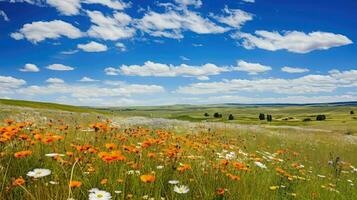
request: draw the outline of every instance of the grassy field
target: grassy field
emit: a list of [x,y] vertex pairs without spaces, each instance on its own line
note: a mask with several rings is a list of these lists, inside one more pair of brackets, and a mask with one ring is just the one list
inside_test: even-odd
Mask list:
[[[60,105],[14,102],[16,103],[0,101],[0,199],[62,199],[109,199],[109,195],[114,199],[209,199],[213,200],[228,199],[357,199],[356,183],[357,179],[357,139],[353,134],[345,134],[346,130],[355,130],[357,120],[349,113],[355,107],[345,106],[287,106],[255,107],[233,106],[183,106],[117,109],[113,112],[88,108],[69,107]],[[133,116],[159,117],[184,120],[196,128],[189,130],[185,124],[181,127],[164,126],[159,128],[150,125],[128,126],[123,121]],[[251,125],[252,129],[218,126],[204,121]],[[257,119],[260,112],[273,115],[273,122],[263,122]],[[219,112],[223,114],[222,119],[206,118],[202,117],[205,112],[210,113]],[[313,119],[318,114],[326,114],[327,120],[318,122]],[[236,119],[228,122],[225,117],[232,113]],[[300,122],[308,117],[314,120],[310,122]],[[303,127],[300,129],[284,128],[284,126]],[[295,120],[279,120],[290,116]],[[31,173],[36,168],[43,169]],[[319,131],[310,131],[310,127]]]
[[[214,105],[198,106],[182,105],[168,106],[146,107],[134,107],[115,109],[118,114],[122,116],[134,116],[157,117],[163,118],[184,120],[194,122],[224,122],[242,124],[254,124],[280,126],[299,126],[321,128],[346,134],[357,134],[357,109],[357,105],[332,105],[326,104],[324,105],[288,106],[284,105],[266,106],[255,106],[233,105]],[[258,116],[261,113],[273,115],[273,122],[268,122],[265,120],[259,120]],[[326,121],[316,121],[316,116],[323,113],[327,117]],[[223,115],[222,118],[214,118],[213,116],[216,111]],[[228,120],[229,113],[234,116],[234,120]],[[206,117],[203,115],[207,112],[210,116]],[[304,119],[309,119],[312,121],[304,122]],[[356,114],[351,115],[350,111],[356,112]]]

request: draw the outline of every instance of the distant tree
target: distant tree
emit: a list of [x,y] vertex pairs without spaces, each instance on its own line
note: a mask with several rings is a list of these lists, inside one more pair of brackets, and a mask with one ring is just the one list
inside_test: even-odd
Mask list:
[[231,113],[228,118],[228,120],[234,120],[234,117]]
[[324,115],[319,114],[321,115],[317,115],[316,120],[318,121],[322,121],[326,119],[326,116]]
[[217,112],[215,113],[214,114],[214,118],[221,118],[222,116],[223,115]]
[[261,113],[259,115],[259,119],[261,120],[265,120],[265,114]]
[[205,113],[204,116],[207,117],[210,115],[207,113]]
[[272,121],[272,115],[267,115],[267,121],[270,122]]
[[353,115],[354,113],[353,109],[352,111],[351,109],[350,114]]

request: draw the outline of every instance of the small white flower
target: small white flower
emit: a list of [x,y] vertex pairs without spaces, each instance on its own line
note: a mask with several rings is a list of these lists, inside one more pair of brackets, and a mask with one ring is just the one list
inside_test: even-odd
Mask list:
[[90,192],[89,196],[89,200],[110,200],[112,197],[110,193],[102,190],[99,190],[98,188],[94,188],[88,191]]
[[178,184],[180,182],[177,180],[169,180],[168,183],[174,185]]
[[58,182],[54,181],[49,181],[50,184],[55,185],[60,184]]
[[327,176],[318,174],[317,176],[321,178],[325,178]]
[[45,156],[50,157],[57,157],[58,156],[63,157],[64,155],[65,154],[53,153],[48,153],[50,154],[45,154]]
[[163,169],[164,167],[165,166],[160,165],[155,168],[159,169]]
[[264,164],[258,161],[257,162],[256,160],[255,165],[263,169],[267,169],[267,166]]
[[123,192],[121,191],[116,190],[117,191],[113,191],[115,192],[113,193],[120,194]]
[[34,170],[27,173],[27,177],[28,176],[35,178],[39,178],[47,176],[51,174],[51,170],[47,169],[36,168],[38,169],[34,169]]
[[174,192],[178,193],[179,194],[184,194],[189,192],[189,188],[188,187],[184,185],[180,185],[180,186],[175,185],[174,188]]

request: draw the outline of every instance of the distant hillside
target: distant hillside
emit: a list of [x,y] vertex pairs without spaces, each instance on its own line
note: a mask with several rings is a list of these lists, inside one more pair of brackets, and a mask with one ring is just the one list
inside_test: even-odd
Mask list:
[[68,105],[53,103],[43,102],[39,102],[20,100],[0,99],[0,105],[18,106],[23,107],[38,108],[43,109],[47,109],[60,110],[72,112],[98,112],[102,113],[106,111],[104,111],[98,110],[94,108],[84,107]]

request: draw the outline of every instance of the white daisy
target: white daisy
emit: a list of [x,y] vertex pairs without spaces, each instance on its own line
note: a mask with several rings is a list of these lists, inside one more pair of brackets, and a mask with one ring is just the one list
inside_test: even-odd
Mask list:
[[184,194],[189,192],[189,188],[188,187],[184,185],[180,185],[180,186],[175,185],[174,188],[174,192],[178,193],[179,194]]
[[89,200],[110,200],[112,197],[110,193],[102,190],[99,190],[98,188],[94,188],[88,191],[90,192],[89,196]]
[[51,174],[51,170],[47,169],[36,168],[38,169],[34,169],[34,170],[27,173],[27,177],[28,176],[35,178],[39,178],[47,176]]

